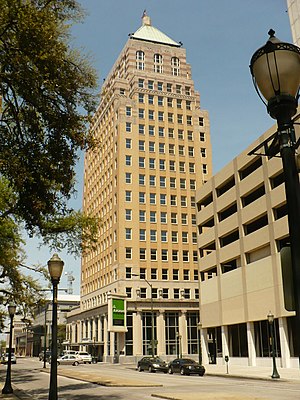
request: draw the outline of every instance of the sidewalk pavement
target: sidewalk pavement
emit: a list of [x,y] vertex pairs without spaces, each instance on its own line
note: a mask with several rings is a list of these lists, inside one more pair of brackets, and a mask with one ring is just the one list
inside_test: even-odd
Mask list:
[[[300,369],[277,368],[281,379],[272,379],[272,364],[268,367],[255,367],[231,365],[229,362],[228,371],[226,365],[214,365],[210,364],[205,366],[206,373],[203,379],[207,376],[217,376],[227,378],[275,381],[295,382],[300,383]],[[157,388],[161,385],[152,384],[147,381],[147,374],[139,374],[139,379],[132,378],[131,380],[127,379],[120,379],[120,376],[117,377],[110,372],[102,368],[101,374],[93,372],[87,372],[83,373],[76,370],[76,368],[67,368],[58,371],[58,375],[93,383],[104,386],[121,387],[150,387]],[[0,399],[15,400],[24,400],[33,399],[27,393],[21,390],[13,384],[14,394],[4,395],[0,392]],[[169,394],[160,395],[156,393],[153,397],[175,400],[195,400],[199,398],[199,393],[191,394]],[[123,368],[135,369],[135,365],[118,365]],[[41,372],[49,372],[49,369],[45,370],[41,368]],[[223,397],[227,399],[233,400],[233,397]],[[215,399],[215,397],[206,397],[210,399]],[[1,387],[5,386],[2,383]]]

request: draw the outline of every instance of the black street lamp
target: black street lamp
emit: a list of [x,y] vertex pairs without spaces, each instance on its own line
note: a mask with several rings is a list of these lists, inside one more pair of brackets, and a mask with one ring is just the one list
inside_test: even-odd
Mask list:
[[52,316],[52,332],[51,355],[50,383],[48,400],[57,400],[58,397],[57,392],[57,299],[58,285],[63,269],[64,263],[57,254],[54,254],[48,262],[48,267],[49,273],[51,277],[51,281],[53,286]]
[[202,354],[201,337],[202,323],[200,322],[197,323],[198,339],[198,350],[199,360],[199,364],[202,365]]
[[8,359],[7,365],[6,378],[5,385],[2,390],[2,394],[9,394],[13,393],[13,390],[11,384],[11,365],[12,345],[13,324],[13,321],[16,310],[16,306],[13,302],[8,305],[8,310],[10,318],[10,329]]
[[267,317],[269,323],[270,329],[271,338],[270,336],[271,344],[271,349],[273,364],[273,369],[272,376],[270,376],[274,379],[279,379],[280,377],[276,367],[275,351],[274,334],[274,316],[270,311]]
[[[270,37],[266,44],[255,52],[251,59],[250,68],[256,90],[262,100],[267,105],[267,110],[271,117],[277,120],[278,131],[270,138],[249,153],[249,155],[254,154],[260,148],[264,147],[265,155],[271,158],[280,152],[282,161],[285,184],[291,251],[294,305],[293,310],[296,311],[296,335],[300,335],[300,244],[300,189],[295,152],[300,142],[296,140],[293,117],[297,111],[299,95],[300,77],[300,48],[292,44],[281,42],[274,36],[275,32],[271,29],[269,32]],[[272,140],[270,145],[267,143]],[[265,98],[266,102],[262,99]]]

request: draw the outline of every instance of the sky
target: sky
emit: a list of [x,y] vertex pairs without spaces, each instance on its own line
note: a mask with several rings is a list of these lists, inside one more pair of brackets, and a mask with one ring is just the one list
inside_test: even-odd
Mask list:
[[[174,40],[182,42],[187,54],[187,61],[191,66],[195,87],[200,93],[200,107],[209,111],[214,175],[270,127],[274,122],[268,115],[264,105],[258,97],[254,89],[249,68],[250,59],[254,52],[267,41],[269,28],[274,29],[278,38],[285,42],[292,42],[291,32],[287,10],[286,0],[109,0],[78,0],[87,13],[84,22],[72,27],[72,45],[80,48],[90,59],[98,74],[99,91],[104,78],[107,76],[115,61],[128,39],[128,34],[136,31],[141,25],[141,17],[145,9],[150,17],[153,25]],[[39,264],[45,265],[52,254],[47,248],[38,249],[38,242],[30,239],[25,248],[28,265]],[[75,295],[80,293],[80,261],[63,252],[59,256],[65,261],[64,273],[72,273],[75,278],[73,285]],[[83,178],[83,156],[76,168],[77,178],[77,196],[71,200],[70,205],[76,209],[81,209]],[[67,287],[67,275],[62,276],[60,287]]]

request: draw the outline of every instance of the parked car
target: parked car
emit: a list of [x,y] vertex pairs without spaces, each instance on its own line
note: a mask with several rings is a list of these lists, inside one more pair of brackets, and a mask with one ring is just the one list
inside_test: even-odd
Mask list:
[[78,351],[77,353],[76,351],[76,356],[82,359],[85,365],[87,363],[91,364],[92,362],[92,358],[91,354],[87,353],[89,352],[82,351]]
[[171,374],[178,372],[182,375],[186,375],[197,374],[200,376],[203,376],[205,372],[205,368],[197,362],[191,359],[185,358],[178,358],[169,363],[168,369],[168,373]]
[[[2,354],[1,360],[3,364],[6,364],[8,361],[8,353],[3,353],[5,354]],[[11,353],[11,362],[12,364],[16,364],[16,357],[14,353]]]
[[57,359],[57,364],[60,365],[71,365],[76,366],[80,364],[83,364],[83,360],[75,355],[69,354],[62,356]]
[[158,357],[143,357],[142,359],[138,361],[137,366],[137,370],[140,372],[146,370],[150,372],[154,372],[159,371],[166,373],[168,372],[168,364],[160,358]]
[[[51,356],[51,352],[52,351],[48,350],[46,352],[46,361],[50,361],[49,360]],[[44,359],[44,351],[41,351],[39,354],[39,361],[43,361]]]

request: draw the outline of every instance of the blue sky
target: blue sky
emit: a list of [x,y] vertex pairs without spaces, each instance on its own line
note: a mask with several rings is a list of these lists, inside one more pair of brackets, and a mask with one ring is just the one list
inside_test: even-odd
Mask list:
[[[201,108],[208,110],[210,117],[213,158],[213,172],[216,173],[248,146],[274,123],[254,90],[249,69],[251,55],[268,40],[267,32],[271,27],[276,31],[276,35],[281,41],[292,42],[286,0],[117,0],[79,0],[87,14],[83,23],[72,26],[73,45],[81,48],[84,53],[89,55],[99,77],[99,88],[128,39],[128,34],[134,32],[140,27],[142,14],[145,8],[152,21],[152,24],[177,42],[181,41],[187,52],[187,60],[191,65],[195,87],[200,93]],[[38,251],[36,239],[29,242],[25,249],[28,255],[27,264],[45,264],[51,255],[46,247]],[[75,294],[79,294],[80,280],[80,261],[64,253],[60,253],[61,258],[65,261],[65,271],[73,271],[75,278],[74,286]],[[70,202],[74,208],[81,208],[83,165],[82,159],[77,166],[78,196]],[[64,275],[60,287],[66,287],[67,281]]]

